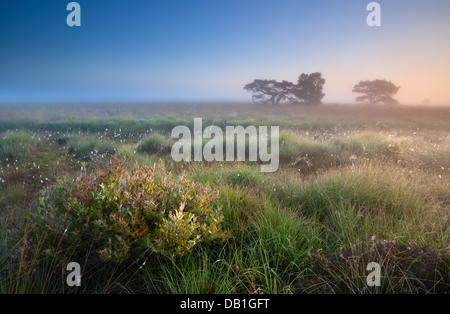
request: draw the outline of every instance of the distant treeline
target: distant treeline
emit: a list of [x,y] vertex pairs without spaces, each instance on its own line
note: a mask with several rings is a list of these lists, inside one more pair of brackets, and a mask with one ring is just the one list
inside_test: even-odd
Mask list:
[[[255,103],[276,105],[283,104],[314,105],[320,105],[324,96],[323,89],[326,81],[319,72],[309,74],[301,73],[296,84],[284,80],[280,82],[275,80],[257,79],[250,83],[244,86],[244,89],[252,93],[252,101]],[[352,91],[361,95],[356,98],[356,102],[372,105],[380,104],[391,105],[399,104],[393,97],[400,88],[392,83],[385,80],[378,79],[371,81],[361,81],[355,85]]]

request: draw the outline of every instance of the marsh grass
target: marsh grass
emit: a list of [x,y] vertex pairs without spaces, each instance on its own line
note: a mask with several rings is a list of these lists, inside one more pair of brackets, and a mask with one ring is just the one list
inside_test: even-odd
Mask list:
[[73,136],[69,138],[69,143],[67,153],[72,156],[78,159],[85,160],[91,160],[100,157],[104,157],[114,155],[116,152],[116,148],[114,145],[107,141],[98,140],[95,136]]
[[394,158],[398,157],[405,145],[400,139],[391,137],[372,131],[363,131],[349,136],[346,138],[339,138],[335,140],[335,144],[343,151],[349,154],[354,154],[360,157]]
[[21,183],[17,183],[19,184],[12,184],[3,189],[0,189],[1,194],[0,195],[0,204],[5,207],[7,207],[13,204],[15,204],[19,202],[25,198],[27,194],[27,187],[26,187]]
[[[448,292],[450,256],[447,249],[438,249],[415,247],[408,244],[399,244],[392,240],[381,240],[373,237],[361,241],[351,246],[343,247],[338,253],[326,254],[315,254],[311,256],[311,273],[304,282],[298,282],[300,287],[311,293],[383,294],[392,293],[402,294],[411,293],[415,294],[444,293]],[[367,265],[373,262],[382,265],[380,285],[371,287],[366,283],[367,273]]]
[[290,161],[298,157],[304,157],[321,158],[328,154],[328,153],[332,151],[332,147],[326,143],[322,143],[306,137],[302,137],[293,131],[282,131],[280,135],[280,159]]
[[137,152],[144,152],[150,154],[169,154],[171,150],[172,142],[165,136],[159,133],[154,133],[144,138],[138,143],[137,148]]
[[16,159],[21,159],[28,156],[33,148],[37,148],[39,144],[38,140],[30,133],[23,131],[13,131],[5,134],[0,140],[0,160],[4,161],[8,159],[12,161]]
[[[31,109],[25,113],[1,108],[0,171],[0,293],[335,293],[445,293],[450,291],[449,266],[449,234],[450,178],[448,109],[404,108],[364,108],[332,106],[313,108],[258,108],[250,106],[232,107],[111,106],[107,108],[84,107],[83,111],[71,108]],[[185,173],[189,178],[204,185],[216,187],[220,192],[213,206],[221,206],[224,218],[222,225],[232,235],[224,245],[210,247],[201,247],[172,261],[156,254],[119,264],[97,261],[88,253],[81,258],[70,254],[78,245],[77,240],[61,247],[62,239],[56,236],[48,246],[49,237],[46,229],[34,226],[27,215],[36,212],[40,197],[58,189],[58,176],[70,180],[79,177],[81,167],[91,174],[116,154],[129,157],[131,169],[136,163],[153,166],[161,160],[174,176]],[[210,162],[174,163],[167,149],[172,143],[168,136],[174,126],[184,125],[193,130],[193,117],[203,117],[204,126],[215,124],[223,129],[228,125],[280,125],[280,169],[274,174],[261,173],[257,162]],[[67,261],[78,261],[82,267],[82,288],[70,288],[65,283]],[[367,287],[367,262],[379,262],[382,267],[382,287]],[[38,233],[38,245],[28,243],[33,231]]]

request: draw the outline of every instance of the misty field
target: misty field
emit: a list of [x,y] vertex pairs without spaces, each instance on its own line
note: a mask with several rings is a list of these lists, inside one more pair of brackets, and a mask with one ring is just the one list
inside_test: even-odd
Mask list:
[[[0,106],[0,293],[297,293],[448,293],[450,289],[450,108],[362,106],[260,106],[245,104],[137,104],[131,105],[76,104],[72,105]],[[184,125],[192,128],[195,117],[203,118],[204,126],[280,126],[280,167],[276,173],[261,173],[257,162],[174,162],[169,151],[175,140],[169,137],[174,126]],[[81,286],[68,286],[65,281],[70,272],[65,268],[70,261],[80,263],[82,270]],[[381,265],[381,286],[367,286],[368,265],[371,261]]]

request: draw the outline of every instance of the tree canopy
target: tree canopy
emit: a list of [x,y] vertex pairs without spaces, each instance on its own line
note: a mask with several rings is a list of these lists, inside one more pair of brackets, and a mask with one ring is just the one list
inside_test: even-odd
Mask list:
[[315,72],[317,73],[306,74],[304,73],[300,75],[296,84],[284,80],[280,82],[273,80],[266,80],[258,79],[246,85],[244,89],[253,93],[252,100],[256,103],[260,103],[276,105],[283,103],[294,104],[320,104],[325,94],[322,92],[325,81],[322,77],[321,73]]
[[389,81],[379,79],[370,81],[368,80],[360,82],[354,86],[353,91],[355,93],[363,94],[355,99],[357,102],[361,102],[373,105],[379,104],[392,105],[398,104],[398,101],[392,97],[399,91],[400,87],[396,85]]

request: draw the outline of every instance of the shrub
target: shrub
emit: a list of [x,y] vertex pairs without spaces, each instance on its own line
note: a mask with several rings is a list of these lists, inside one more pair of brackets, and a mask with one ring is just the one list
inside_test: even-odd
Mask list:
[[120,161],[114,156],[106,170],[97,170],[96,174],[86,175],[74,180],[59,196],[48,199],[41,199],[41,215],[36,217],[43,222],[51,237],[55,237],[68,242],[67,248],[76,239],[81,239],[76,247],[76,251],[82,254],[93,249],[101,260],[119,262],[132,258],[144,256],[148,252],[159,253],[172,259],[189,252],[198,244],[220,244],[228,237],[228,233],[221,228],[222,214],[220,206],[212,207],[210,203],[218,197],[218,191],[186,179],[184,175],[176,178],[164,168],[162,161],[157,169],[142,165],[136,165],[131,171],[127,157]]

